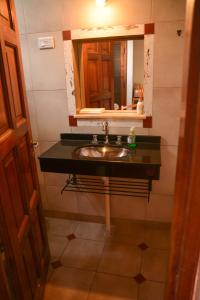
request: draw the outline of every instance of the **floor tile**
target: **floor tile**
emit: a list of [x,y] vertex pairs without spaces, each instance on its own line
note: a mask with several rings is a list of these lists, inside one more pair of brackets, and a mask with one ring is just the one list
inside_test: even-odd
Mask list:
[[170,226],[165,225],[153,224],[148,224],[147,226],[146,224],[145,231],[144,242],[150,247],[156,248],[159,249],[169,249],[170,245]]
[[53,269],[56,269],[62,267],[62,264],[60,260],[56,260],[52,262],[51,261],[51,265]]
[[142,243],[138,245],[138,249],[139,247],[141,251],[144,251],[148,249],[149,247],[146,243]]
[[142,267],[141,274],[142,272],[143,276],[149,280],[157,281],[160,282],[164,282],[166,279],[167,270],[168,262],[168,251],[166,250],[162,250],[154,249],[150,248],[143,252]]
[[61,259],[62,264],[65,266],[70,267],[74,267],[82,269],[91,270],[96,270],[101,257],[102,251],[103,251],[104,243],[96,241],[80,239],[73,239],[69,244],[65,250]]
[[89,239],[99,241],[104,241],[106,233],[105,229],[105,225],[104,224],[94,223],[84,222],[80,222],[75,233],[78,238]]
[[62,237],[53,235],[48,235],[49,246],[50,248],[51,261],[54,260],[58,259],[62,254],[65,248],[69,242],[67,238],[66,237]]
[[137,291],[138,287],[137,285],[132,278],[126,278],[118,276],[111,275],[105,274],[97,273],[94,279],[90,295],[89,296],[88,300],[115,300],[113,299],[122,300],[137,300]]
[[136,247],[135,246],[118,243],[107,243],[104,249],[104,250],[101,261],[99,265],[98,271],[108,273],[121,275],[128,276],[133,276],[139,273],[140,266],[141,260],[141,251]]
[[139,286],[139,296],[138,300],[164,300],[164,288],[165,288],[164,284],[150,281],[147,281],[145,282]]
[[67,234],[67,239],[70,241],[76,238],[77,237],[73,234],[69,234],[68,236]]
[[78,222],[73,221],[64,219],[50,218],[46,218],[47,228],[47,230],[48,234],[62,236],[66,236],[71,234],[76,230],[78,223]]
[[120,242],[129,244],[133,245],[137,245],[143,242],[144,242],[144,232],[145,226],[144,228],[144,223],[140,222],[132,222],[124,220],[120,220],[122,221],[117,221],[113,224],[110,237],[108,239],[112,241]]
[[134,280],[139,284],[141,284],[145,282],[146,280],[146,278],[140,273],[138,273],[135,277],[134,275]]
[[86,300],[88,297],[88,292],[92,281],[94,276],[93,272],[83,270],[79,270],[68,268],[67,268],[62,267],[56,270],[55,270],[48,283],[45,290],[44,300],[53,300],[57,299],[62,300]]

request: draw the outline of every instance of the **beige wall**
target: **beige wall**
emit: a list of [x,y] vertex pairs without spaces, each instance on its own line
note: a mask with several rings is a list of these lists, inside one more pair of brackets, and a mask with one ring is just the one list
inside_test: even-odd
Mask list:
[[[109,5],[105,11],[98,12],[93,0],[15,0],[20,28],[22,52],[32,127],[34,138],[39,140],[41,153],[58,140],[60,132],[100,132],[98,128],[69,128],[67,121],[67,104],[62,37],[62,30],[106,24],[111,25],[155,22],[155,47],[154,76],[153,113],[153,129],[141,129],[136,132],[143,134],[162,135],[162,140],[161,152],[162,156],[161,176],[160,181],[154,182],[150,203],[143,199],[135,199],[115,197],[112,201],[112,215],[118,217],[169,221],[171,217],[176,165],[179,121],[181,96],[182,72],[183,36],[177,36],[177,29],[184,29],[184,20],[185,0],[109,0]],[[60,191],[67,176],[51,174],[43,174],[39,173],[40,182],[45,208],[49,209],[75,212],[94,215],[103,215],[103,201],[99,201],[99,196],[66,194],[61,199]],[[37,47],[37,38],[48,35],[55,36],[55,49],[39,51]],[[112,133],[128,133],[128,128],[111,128]]]

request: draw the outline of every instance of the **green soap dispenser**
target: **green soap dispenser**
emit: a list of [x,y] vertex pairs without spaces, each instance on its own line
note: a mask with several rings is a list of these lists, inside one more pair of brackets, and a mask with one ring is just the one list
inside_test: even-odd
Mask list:
[[128,147],[132,148],[132,149],[136,148],[136,138],[135,129],[136,128],[132,127],[130,129],[129,135],[127,137],[127,141]]

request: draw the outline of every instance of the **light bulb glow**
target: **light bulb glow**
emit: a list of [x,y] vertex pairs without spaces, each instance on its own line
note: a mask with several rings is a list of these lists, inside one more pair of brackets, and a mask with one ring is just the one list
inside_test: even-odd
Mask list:
[[106,0],[96,0],[96,2],[97,6],[101,7],[105,6],[106,2]]

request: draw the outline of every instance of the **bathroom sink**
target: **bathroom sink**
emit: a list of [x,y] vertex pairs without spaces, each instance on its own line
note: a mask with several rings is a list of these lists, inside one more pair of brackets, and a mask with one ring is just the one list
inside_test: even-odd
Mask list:
[[160,178],[161,155],[160,154],[160,137],[146,136],[138,136],[137,148],[133,150],[125,144],[127,137],[123,137],[122,141],[124,144],[120,145],[116,145],[117,136],[109,136],[111,144],[104,144],[100,142],[105,140],[105,135],[99,136],[99,144],[91,144],[91,141],[94,135],[64,133],[61,137],[61,140],[54,145],[39,157],[41,170],[45,172],[50,172],[68,174],[75,174],[97,176],[109,177],[146,179],[157,180]]
[[111,159],[122,158],[126,156],[130,153],[130,150],[124,147],[108,145],[99,145],[95,146],[93,145],[89,145],[87,146],[81,147],[75,150],[76,155],[81,156],[79,157],[98,158],[102,158]]

